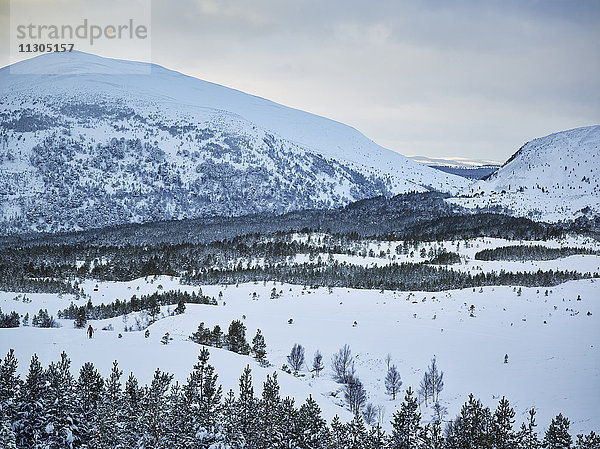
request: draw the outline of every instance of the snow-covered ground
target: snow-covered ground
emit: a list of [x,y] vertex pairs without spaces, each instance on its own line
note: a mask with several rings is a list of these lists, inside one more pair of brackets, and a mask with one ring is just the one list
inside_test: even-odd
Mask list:
[[[346,420],[351,414],[344,408],[342,387],[332,380],[331,356],[346,343],[351,347],[358,375],[365,385],[371,403],[385,406],[387,422],[402,399],[393,400],[385,393],[386,355],[390,353],[402,376],[403,389],[411,386],[416,389],[431,358],[435,355],[445,375],[445,387],[439,401],[448,408],[448,418],[455,417],[470,391],[492,409],[503,394],[516,406],[518,425],[530,407],[537,408],[540,432],[559,411],[571,419],[573,434],[600,428],[600,417],[596,411],[600,398],[600,316],[599,279],[574,281],[550,288],[522,288],[520,294],[517,286],[490,287],[436,292],[385,292],[339,288],[306,289],[301,286],[277,283],[254,283],[223,286],[182,286],[177,278],[157,277],[122,283],[87,281],[82,284],[94,304],[106,303],[156,291],[177,289],[202,292],[218,299],[218,306],[188,304],[184,315],[168,316],[168,309],[163,307],[165,317],[149,326],[150,336],[145,339],[143,331],[123,332],[124,327],[133,323],[137,314],[91,323],[97,330],[112,324],[114,331],[98,331],[92,341],[86,338],[84,330],[74,329],[71,320],[61,320],[63,327],[56,329],[25,327],[0,330],[0,353],[14,347],[20,362],[20,374],[26,374],[30,356],[35,352],[45,364],[57,359],[64,349],[72,359],[75,371],[86,361],[93,361],[103,374],[107,376],[113,360],[117,359],[125,373],[133,371],[142,383],[149,382],[156,367],[174,373],[177,380],[184,381],[196,360],[200,347],[187,339],[201,321],[211,328],[218,323],[225,332],[232,319],[244,320],[250,341],[259,327],[266,339],[270,368],[262,369],[250,358],[211,347],[211,362],[216,368],[225,391],[231,388],[236,392],[241,371],[248,364],[252,365],[256,394],[260,393],[265,375],[277,369],[283,395],[292,395],[299,404],[310,394],[320,402],[325,417],[331,419],[336,413]],[[23,294],[0,292],[0,306],[4,312],[14,311],[31,316],[41,308],[46,308],[53,315],[70,304],[72,297],[46,294],[26,294],[30,301],[23,302]],[[306,347],[306,362],[309,366],[317,349],[323,353],[326,370],[315,379],[305,366],[299,379],[280,370],[295,342]],[[535,269],[551,262],[565,268],[584,272],[600,265],[599,256],[574,256],[554,261],[524,263]],[[479,239],[460,251],[464,258],[468,252],[511,243],[492,239]],[[545,242],[549,246],[584,244],[582,239],[566,242]],[[168,331],[174,341],[165,346],[159,340]],[[421,404],[424,419],[429,419],[432,411]],[[516,268],[504,262],[489,262],[506,267]],[[273,287],[281,295],[271,300]],[[355,264],[363,258],[353,257]]]

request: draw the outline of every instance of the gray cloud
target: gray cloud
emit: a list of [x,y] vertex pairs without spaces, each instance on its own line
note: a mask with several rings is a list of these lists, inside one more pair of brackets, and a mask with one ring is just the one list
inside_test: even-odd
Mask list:
[[404,154],[420,154],[430,156],[461,156],[503,160],[529,139],[568,128],[600,122],[600,1],[514,1],[492,2],[468,1],[413,1],[303,0],[290,1],[274,0],[154,0],[152,10],[152,60],[158,64],[350,124],[380,144]]

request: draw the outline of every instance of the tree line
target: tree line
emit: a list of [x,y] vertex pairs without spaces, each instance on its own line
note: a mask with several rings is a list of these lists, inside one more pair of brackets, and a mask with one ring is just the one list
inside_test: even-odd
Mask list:
[[575,442],[569,431],[569,419],[560,414],[554,418],[543,435],[536,433],[535,410],[531,410],[527,421],[515,429],[515,412],[503,396],[494,412],[470,395],[458,415],[442,428],[442,420],[435,416],[426,423],[418,409],[418,402],[410,386],[397,412],[392,416],[390,433],[383,431],[381,420],[367,425],[360,414],[355,414],[351,422],[343,423],[337,415],[328,425],[318,405],[311,397],[298,407],[292,397],[282,397],[276,372],[267,376],[260,394],[255,396],[250,366],[246,367],[240,377],[237,395],[233,390],[223,393],[213,366],[209,364],[210,352],[203,347],[191,373],[183,384],[173,380],[173,375],[157,369],[150,384],[141,386],[132,372],[125,381],[122,372],[115,360],[108,378],[103,378],[91,362],[85,362],[76,378],[71,371],[71,361],[63,351],[59,360],[44,368],[35,354],[32,358],[24,381],[17,373],[18,362],[11,349],[0,365],[0,440],[6,449],[78,448],[150,448],[161,449],[206,448],[369,449],[373,448],[466,449],[470,448],[493,449],[507,448],[590,449],[599,447],[600,439],[593,431],[586,435],[578,435]]
[[600,252],[592,249],[584,248],[570,247],[552,248],[540,245],[512,245],[510,246],[503,246],[496,248],[478,251],[475,255],[476,260],[490,261],[495,260],[521,261],[538,260],[551,260],[576,255],[598,255]]

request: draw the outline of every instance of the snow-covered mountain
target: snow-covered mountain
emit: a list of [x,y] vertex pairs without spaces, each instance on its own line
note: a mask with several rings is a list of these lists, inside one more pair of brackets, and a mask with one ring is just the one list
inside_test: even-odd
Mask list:
[[379,146],[349,126],[221,86],[190,77],[155,65],[103,58],[84,52],[46,54],[0,69],[0,232],[77,230],[129,222],[141,222],[215,215],[239,215],[264,211],[283,212],[306,208],[336,207],[363,198],[406,192],[435,190],[455,193],[467,186],[469,181],[425,166]]
[[473,159],[457,157],[445,158],[433,158],[422,156],[408,156],[410,159],[441,171],[471,179],[482,179],[492,174],[502,165],[497,161],[481,159]]
[[458,198],[450,200],[466,207],[500,206],[510,210],[513,214],[551,222],[570,220],[582,216],[600,216],[600,126],[596,125],[560,132],[532,140],[521,147],[497,172],[465,189]]

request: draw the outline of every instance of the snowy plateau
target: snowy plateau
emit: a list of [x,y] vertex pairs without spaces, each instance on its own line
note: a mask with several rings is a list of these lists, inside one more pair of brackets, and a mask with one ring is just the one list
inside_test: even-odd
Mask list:
[[[477,181],[429,167],[379,146],[349,126],[156,66],[74,52],[39,56],[0,70],[0,356],[0,403],[0,447],[118,447],[156,448],[376,448],[416,447],[376,443],[379,434],[397,435],[411,403],[405,396],[410,387],[424,433],[409,430],[412,439],[445,435],[446,443],[423,443],[419,448],[496,447],[540,447],[518,443],[473,446],[450,444],[452,437],[466,436],[467,414],[476,409],[482,435],[499,429],[493,413],[504,396],[514,410],[511,438],[525,439],[530,411],[535,409],[538,440],[556,431],[553,420],[559,413],[570,419],[570,436],[600,431],[600,150],[600,125],[568,130],[529,141],[495,172]],[[313,400],[333,434],[353,433],[355,440],[339,443],[325,430],[313,431],[299,418],[314,410]],[[196,365],[206,354],[222,389],[220,401],[209,405],[198,378],[215,380],[210,369]],[[240,392],[240,375],[250,367],[255,400]],[[345,346],[349,376],[341,376],[335,360]],[[110,380],[114,360],[123,372],[119,389]],[[39,385],[32,381],[30,360],[39,357]],[[466,170],[465,162],[428,161],[452,169]],[[433,358],[438,365],[437,385],[428,376]],[[93,407],[90,400],[102,377],[105,382]],[[274,372],[282,401],[275,400]],[[391,392],[389,378],[395,369],[397,376]],[[132,372],[140,388],[127,379]]]

